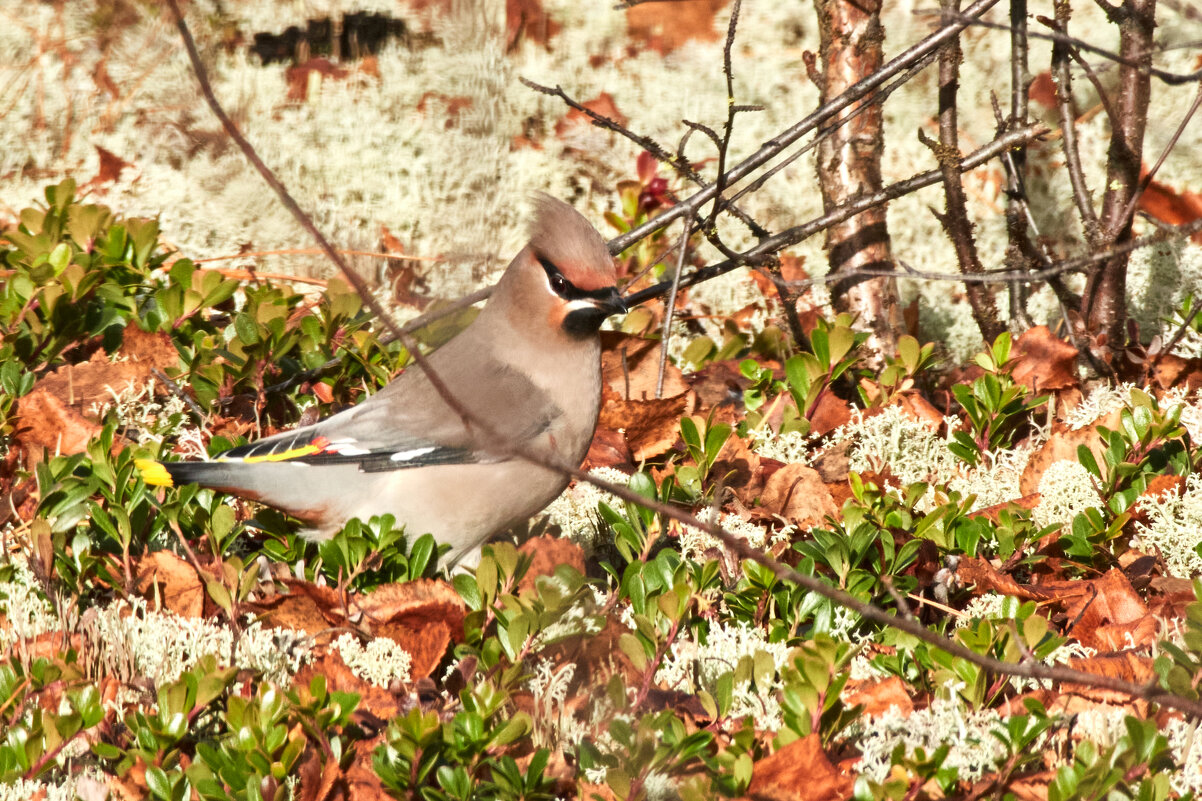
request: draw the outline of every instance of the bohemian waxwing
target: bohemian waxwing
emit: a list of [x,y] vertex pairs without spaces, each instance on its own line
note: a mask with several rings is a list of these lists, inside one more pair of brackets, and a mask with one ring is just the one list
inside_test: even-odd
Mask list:
[[[350,519],[390,513],[414,536],[430,532],[438,542],[452,545],[443,565],[473,564],[488,537],[537,513],[566,487],[569,477],[514,456],[511,449],[464,424],[419,365],[412,365],[374,396],[319,423],[232,449],[213,461],[159,463],[143,459],[138,465],[147,484],[166,486],[193,483],[250,498],[285,511],[310,525],[309,538],[328,539]],[[426,358],[431,369],[472,418],[520,446],[578,466],[589,448],[599,411],[601,383],[599,326],[608,316],[628,310],[616,287],[616,272],[604,240],[586,219],[565,203],[540,195],[529,244],[511,261],[481,313],[464,331]]]

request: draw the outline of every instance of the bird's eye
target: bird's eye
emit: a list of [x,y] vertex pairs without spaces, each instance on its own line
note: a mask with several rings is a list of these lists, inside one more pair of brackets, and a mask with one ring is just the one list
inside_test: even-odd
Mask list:
[[555,273],[550,276],[550,285],[555,293],[562,296],[568,289],[569,285],[567,281],[562,275]]

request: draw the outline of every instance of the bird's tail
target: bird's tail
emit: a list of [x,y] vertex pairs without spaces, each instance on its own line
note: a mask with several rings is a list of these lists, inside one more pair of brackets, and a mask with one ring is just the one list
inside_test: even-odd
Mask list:
[[135,464],[146,484],[152,486],[174,487],[194,483],[205,487],[235,491],[247,489],[245,477],[238,481],[232,474],[231,464],[218,461],[190,461],[162,462],[146,459],[136,459]]
[[164,463],[148,459],[135,459],[135,466],[139,471],[144,482],[149,486],[174,486],[174,480],[171,472]]

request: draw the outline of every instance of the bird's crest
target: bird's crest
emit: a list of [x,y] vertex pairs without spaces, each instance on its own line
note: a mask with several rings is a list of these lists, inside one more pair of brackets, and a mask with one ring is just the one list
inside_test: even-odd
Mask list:
[[530,245],[535,254],[553,262],[567,280],[580,289],[589,290],[611,287],[616,283],[616,271],[604,240],[588,220],[567,203],[540,193],[534,196],[535,213],[530,233]]

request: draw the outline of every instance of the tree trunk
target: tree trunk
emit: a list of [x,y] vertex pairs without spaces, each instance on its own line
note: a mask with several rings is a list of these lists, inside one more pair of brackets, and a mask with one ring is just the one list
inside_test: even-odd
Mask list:
[[[876,71],[882,65],[884,33],[880,23],[881,0],[815,0],[821,38],[821,102],[826,102],[860,80]],[[817,170],[825,211],[860,195],[874,193],[882,188],[880,161],[883,147],[882,107],[874,102],[853,117],[854,105],[829,124],[829,133],[820,141],[817,152]],[[870,332],[869,350],[883,356],[892,355],[904,326],[894,278],[861,278],[849,277],[831,284],[832,303],[837,311],[853,313],[857,318],[857,327]],[[834,273],[854,271],[865,267],[894,269],[884,206],[860,214],[827,230],[826,237],[830,272]]]
[[[1134,200],[1139,187],[1143,145],[1150,94],[1150,73],[1155,23],[1155,0],[1125,0],[1120,7],[1108,9],[1108,15],[1120,28],[1120,53],[1127,61],[1119,66],[1119,82],[1114,106],[1116,118],[1111,120],[1112,132],[1108,152],[1106,187],[1099,221],[1104,248],[1130,240]],[[1126,315],[1126,272],[1130,255],[1123,253],[1114,256],[1104,262],[1089,275],[1083,299],[1082,315],[1094,343],[1095,354],[1110,362],[1124,344]]]

